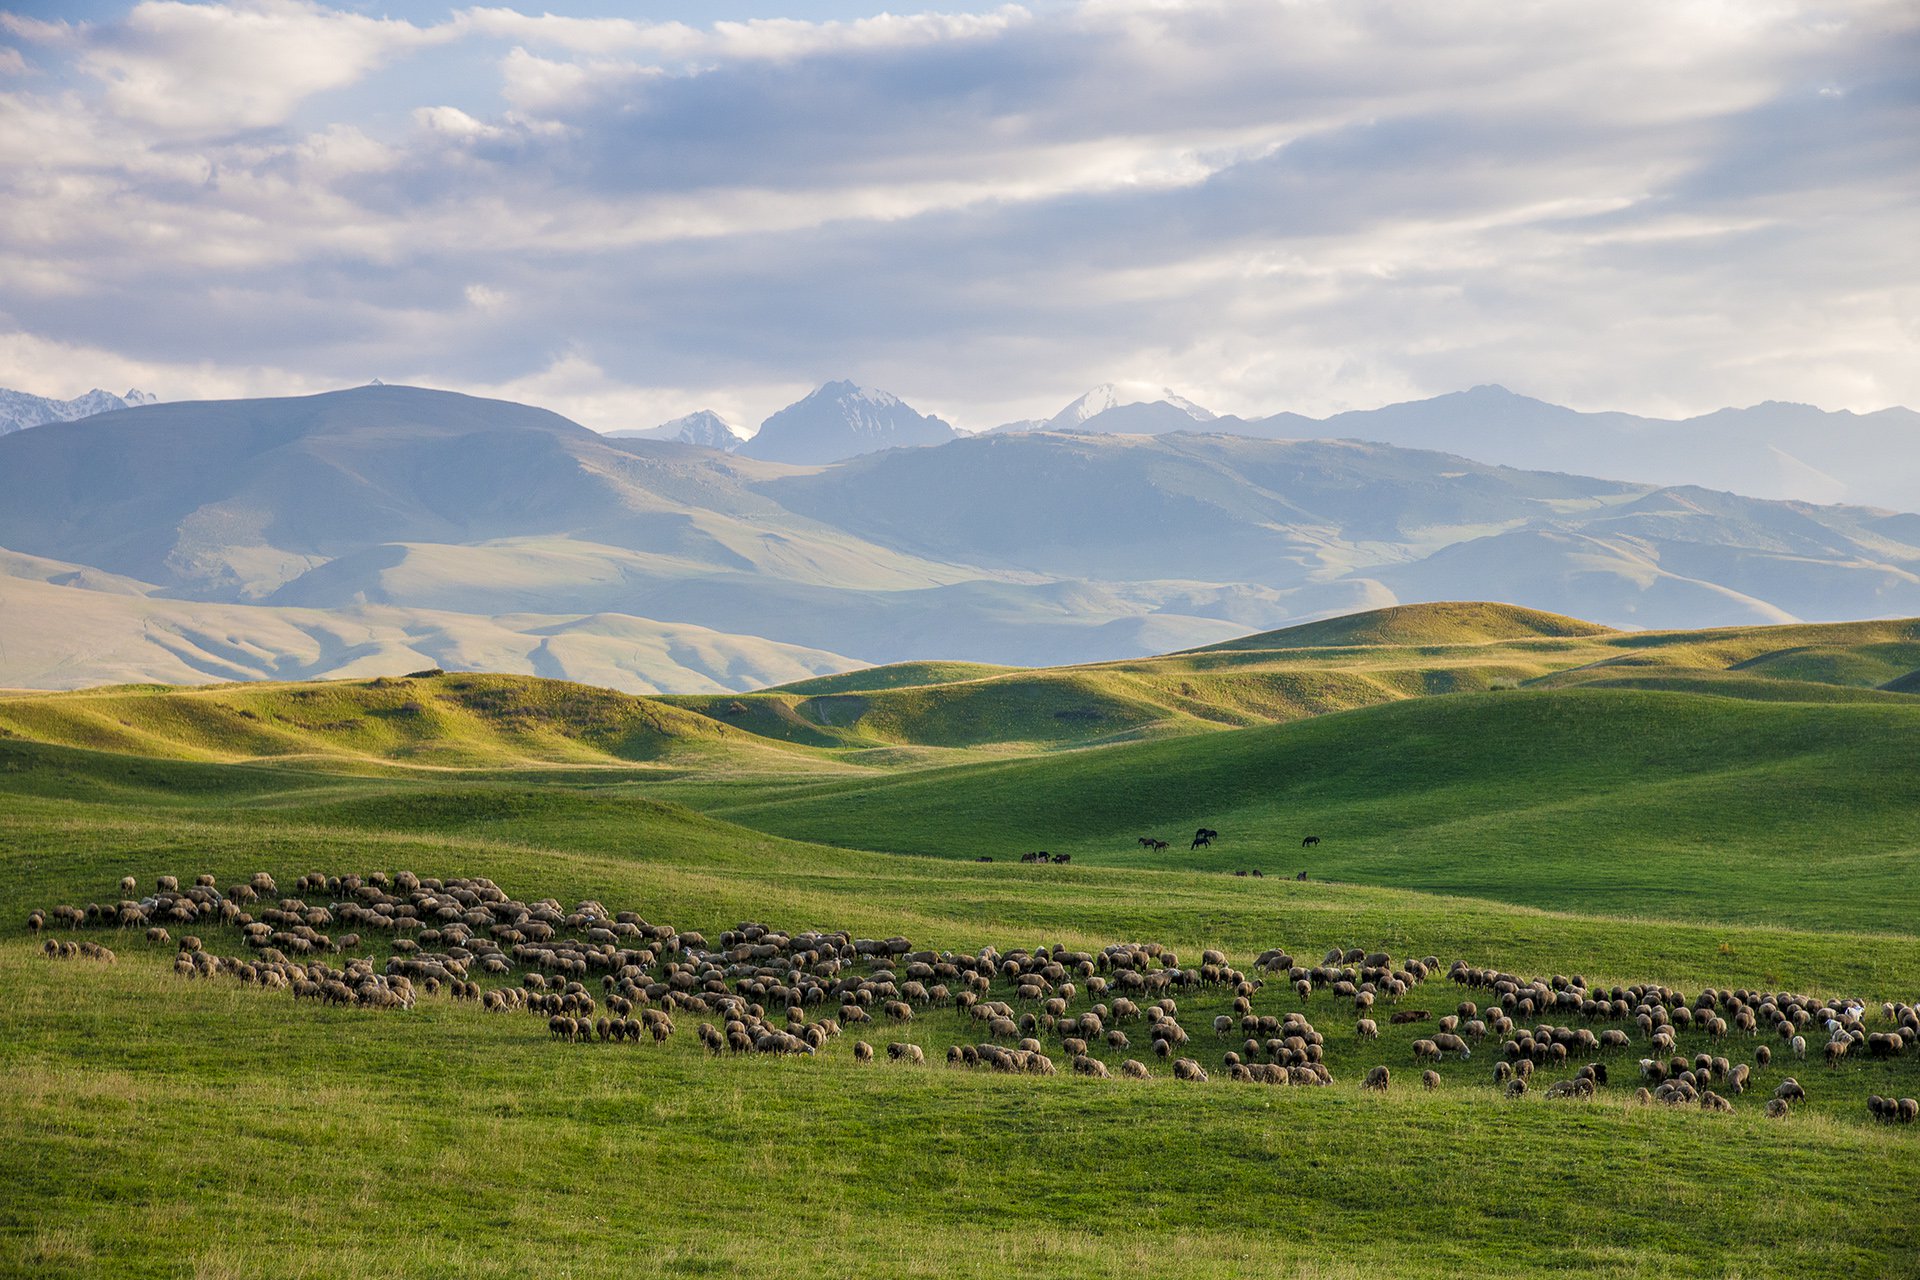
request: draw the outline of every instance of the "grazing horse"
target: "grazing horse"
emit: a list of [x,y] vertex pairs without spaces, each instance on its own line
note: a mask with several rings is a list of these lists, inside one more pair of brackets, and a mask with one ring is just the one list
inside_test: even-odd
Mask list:
[[974,861],[978,863],[990,863],[994,862],[994,857],[984,855],[975,858]]
[[1071,854],[1065,853],[1053,855],[1051,861],[1055,864],[1066,864],[1071,862]]
[[1169,847],[1168,842],[1152,837],[1139,837],[1138,844],[1142,847],[1155,852],[1163,851]]
[[1302,870],[1296,875],[1295,880],[1301,882],[1307,881],[1308,877],[1306,870]]
[[1219,833],[1214,830],[1202,827],[1196,831],[1192,844],[1189,849],[1197,849],[1203,847],[1210,847],[1215,839],[1219,838]]
[[1020,861],[1024,863],[1045,863],[1049,861],[1049,855],[1044,851],[1022,853]]
[[1260,869],[1255,868],[1250,873],[1253,878],[1263,878],[1263,873]]
[[1302,840],[1301,847],[1316,847],[1321,843],[1321,839],[1316,835],[1308,835]]

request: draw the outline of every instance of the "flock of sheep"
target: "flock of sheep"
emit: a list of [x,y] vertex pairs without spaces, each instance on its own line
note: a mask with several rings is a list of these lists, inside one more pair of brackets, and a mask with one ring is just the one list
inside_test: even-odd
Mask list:
[[[320,1004],[403,1011],[439,992],[489,1011],[542,1017],[553,1041],[661,1044],[676,1032],[675,1016],[698,1021],[697,1039],[713,1054],[814,1055],[849,1033],[855,1062],[874,1062],[878,1025],[908,1037],[918,1017],[935,1008],[955,1009],[975,1030],[945,1051],[949,1065],[1012,1074],[1110,1076],[1150,1080],[1162,1069],[1179,1081],[1207,1082],[1193,1033],[1181,1022],[1181,999],[1225,1003],[1209,1025],[1228,1080],[1307,1087],[1333,1085],[1325,1036],[1303,1012],[1315,995],[1352,1009],[1351,1055],[1380,1040],[1380,1023],[1413,1029],[1410,1054],[1426,1090],[1443,1087],[1437,1065],[1487,1051],[1494,1085],[1511,1098],[1529,1093],[1536,1071],[1574,1071],[1541,1090],[1548,1099],[1591,1099],[1610,1084],[1609,1062],[1639,1049],[1637,1101],[1728,1112],[1777,1056],[1806,1060],[1814,1043],[1829,1070],[1856,1056],[1912,1060],[1920,1043],[1920,1012],[1907,1003],[1882,1003],[1874,1030],[1865,1001],[1739,989],[1686,995],[1665,985],[1591,986],[1579,975],[1528,978],[1431,956],[1396,960],[1386,952],[1335,948],[1314,963],[1273,948],[1244,973],[1213,949],[1190,965],[1161,943],[1117,943],[1092,951],[1052,947],[968,952],[917,950],[906,938],[858,939],[845,932],[788,932],[748,922],[709,938],[593,902],[519,901],[485,878],[437,880],[407,872],[300,876],[284,894],[267,872],[223,888],[208,874],[187,885],[163,875],[149,893],[127,876],[117,901],[32,911],[26,923],[33,932],[130,931],[174,950],[173,969],[184,978],[228,977]],[[115,952],[92,940],[47,936],[47,957],[114,962]],[[1870,1117],[1893,1124],[1920,1121],[1920,1101],[1874,1095],[1866,1101]],[[1421,987],[1444,979],[1468,996],[1437,1016],[1411,999]],[[1770,1090],[1765,1114],[1784,1117],[1807,1091],[1790,1075]],[[903,1037],[884,1044],[889,1061],[923,1063],[926,1049]],[[1394,1072],[1384,1063],[1364,1073],[1363,1090],[1388,1092]],[[241,949],[222,956],[201,939],[222,929]],[[1260,1011],[1279,991],[1295,997],[1301,1009]],[[1724,1052],[1681,1053],[1684,1032]]]

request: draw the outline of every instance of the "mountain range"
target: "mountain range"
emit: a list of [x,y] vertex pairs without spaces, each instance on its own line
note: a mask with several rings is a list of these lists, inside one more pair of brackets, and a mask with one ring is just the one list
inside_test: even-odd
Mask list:
[[[0,437],[0,615],[0,684],[63,687],[109,680],[292,677],[434,665],[532,671],[640,690],[739,689],[872,663],[926,658],[1037,665],[1119,658],[1202,645],[1325,615],[1426,599],[1499,598],[1626,627],[1693,626],[1920,614],[1920,515],[1492,465],[1444,452],[1349,440],[1260,438],[1199,428],[1150,436],[1085,430],[1125,404],[1110,405],[1068,430],[997,432],[802,466],[668,440],[603,436],[537,407],[408,387],[372,386],[302,398],[152,404]],[[824,399],[893,408],[845,383]]]
[[122,396],[96,388],[71,400],[60,400],[0,387],[0,435],[54,422],[69,421],[115,410],[157,403],[157,396],[132,388]]

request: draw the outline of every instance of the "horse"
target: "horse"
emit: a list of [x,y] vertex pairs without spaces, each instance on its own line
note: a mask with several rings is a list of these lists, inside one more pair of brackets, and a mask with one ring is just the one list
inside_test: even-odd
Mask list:
[[1305,882],[1308,878],[1307,872],[1303,869],[1293,878],[1299,882]]
[[1321,839],[1316,835],[1308,835],[1301,841],[1301,847],[1316,847],[1321,843]]
[[1168,842],[1152,837],[1139,837],[1138,844],[1142,847],[1154,852],[1163,851],[1169,847]]
[[975,858],[974,861],[977,863],[990,863],[994,862],[994,857],[983,855]]
[[1214,830],[1202,827],[1196,831],[1193,842],[1189,849],[1197,849],[1203,847],[1210,847],[1214,840],[1219,838],[1219,833]]
[[1066,864],[1071,862],[1071,854],[1065,853],[1053,855],[1051,861],[1055,864]]

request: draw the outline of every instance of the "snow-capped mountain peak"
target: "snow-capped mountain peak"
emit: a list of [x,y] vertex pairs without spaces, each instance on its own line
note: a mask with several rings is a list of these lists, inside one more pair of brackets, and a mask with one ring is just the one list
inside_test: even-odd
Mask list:
[[938,417],[920,414],[891,393],[841,380],[827,382],[804,398],[770,416],[743,449],[745,455],[768,460],[798,463],[822,463],[888,448],[945,443],[957,438],[953,427]]
[[1173,406],[1197,422],[1212,421],[1217,415],[1167,388],[1143,382],[1102,383],[1075,400],[1050,419],[1048,425],[1056,429],[1072,429],[1109,410],[1135,404],[1164,402]]
[[670,441],[730,452],[739,447],[747,438],[744,432],[713,411],[702,409],[649,429],[612,431],[607,433],[610,437]]
[[71,400],[61,400],[0,388],[0,434],[56,422],[70,421],[127,408],[156,403],[159,397],[131,388],[124,396],[118,396],[97,387]]

